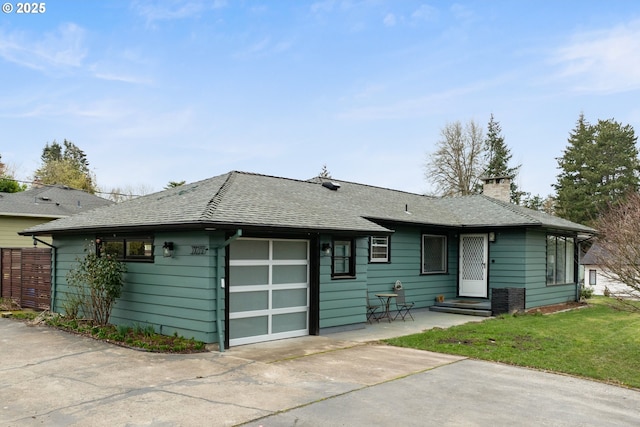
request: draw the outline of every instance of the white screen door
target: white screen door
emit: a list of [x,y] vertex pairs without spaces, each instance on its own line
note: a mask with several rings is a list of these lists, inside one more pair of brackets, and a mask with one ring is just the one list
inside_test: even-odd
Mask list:
[[475,297],[484,298],[488,297],[487,276],[488,238],[487,234],[465,234],[460,236],[460,245],[459,264],[460,268],[459,291],[459,296],[464,297]]

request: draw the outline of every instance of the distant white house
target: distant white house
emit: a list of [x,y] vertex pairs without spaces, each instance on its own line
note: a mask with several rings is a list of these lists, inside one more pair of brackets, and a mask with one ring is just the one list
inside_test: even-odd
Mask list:
[[612,278],[602,266],[598,264],[598,260],[604,255],[603,248],[596,243],[590,248],[581,261],[581,263],[584,267],[584,281],[585,285],[593,288],[595,295],[602,295],[631,296],[640,296],[634,289]]

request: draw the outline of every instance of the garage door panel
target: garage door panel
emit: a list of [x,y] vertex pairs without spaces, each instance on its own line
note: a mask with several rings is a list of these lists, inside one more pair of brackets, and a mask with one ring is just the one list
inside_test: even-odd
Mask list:
[[235,240],[230,247],[230,258],[236,260],[269,260],[269,240],[260,240],[254,239],[242,240]]
[[307,260],[307,241],[273,241],[273,260]]
[[230,299],[229,308],[231,312],[236,313],[249,311],[264,310],[269,310],[269,295],[268,291],[254,291],[252,292],[247,292],[237,293],[234,298]]
[[268,316],[256,316],[258,317],[253,317],[233,319],[230,320],[230,339],[234,340],[248,337],[264,335],[268,335]]
[[306,284],[308,282],[307,273],[308,268],[306,264],[304,265],[273,265],[272,275],[273,273],[272,282],[274,284],[279,284],[302,283]]
[[273,291],[272,298],[272,308],[277,309],[281,308],[296,307],[306,307],[308,299],[308,293],[306,288],[304,289],[295,289],[277,290]]
[[293,330],[298,330],[306,332],[307,328],[307,312],[290,313],[278,315],[274,315],[272,319],[272,333],[282,333],[289,332]]
[[249,266],[243,265],[241,266],[230,266],[230,275],[233,281],[233,286],[243,286],[264,285],[268,285],[269,281],[269,265]]

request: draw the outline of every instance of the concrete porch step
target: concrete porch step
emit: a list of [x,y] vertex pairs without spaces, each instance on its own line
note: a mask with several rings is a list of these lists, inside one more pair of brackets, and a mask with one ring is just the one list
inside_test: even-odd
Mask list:
[[435,305],[430,307],[429,306],[430,311],[443,312],[449,313],[470,315],[484,317],[489,317],[493,314],[491,310],[484,309],[480,309],[464,308],[453,306],[447,306]]
[[491,302],[487,300],[456,298],[458,299],[451,299],[436,303],[436,305],[430,307],[431,311],[443,312],[479,316],[486,317],[490,317],[492,314]]

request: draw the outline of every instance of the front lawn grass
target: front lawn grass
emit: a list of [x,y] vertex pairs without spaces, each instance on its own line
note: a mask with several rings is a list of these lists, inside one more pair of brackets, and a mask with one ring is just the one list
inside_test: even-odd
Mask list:
[[605,298],[594,298],[586,308],[546,315],[539,314],[505,315],[477,323],[470,323],[445,329],[436,328],[417,334],[385,340],[387,344],[451,354],[574,375],[629,387],[640,388],[640,314],[616,310],[607,305]]

